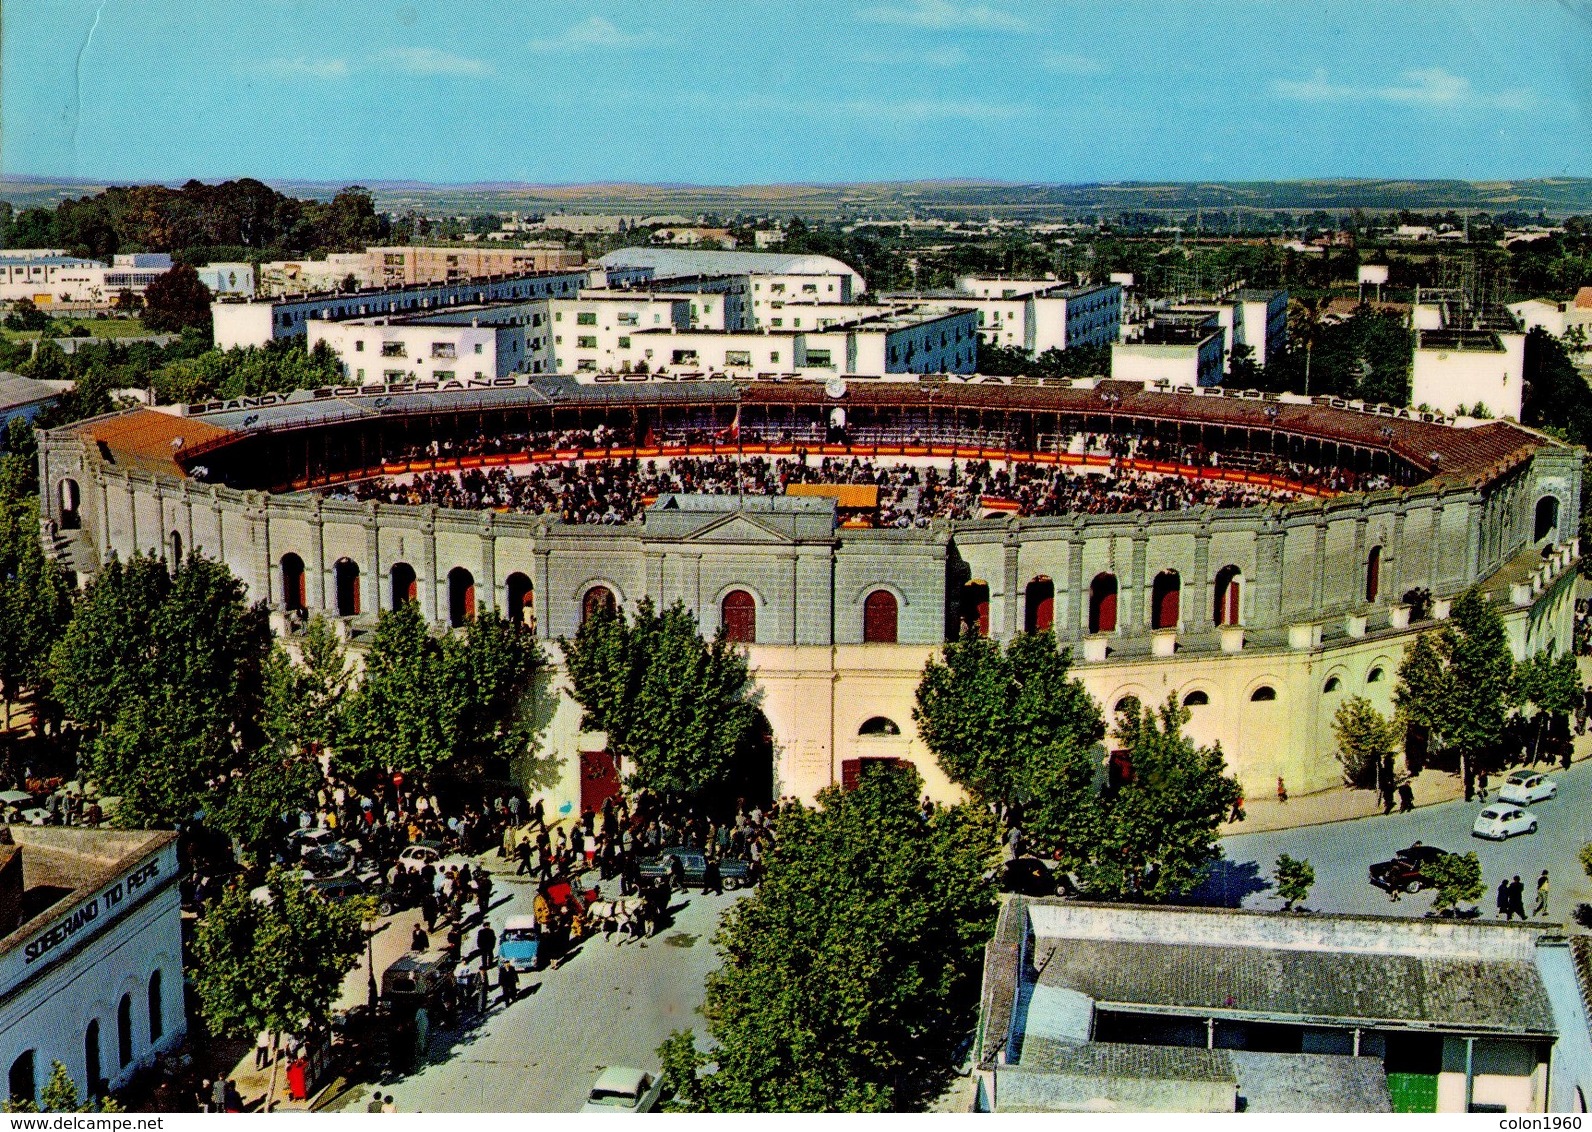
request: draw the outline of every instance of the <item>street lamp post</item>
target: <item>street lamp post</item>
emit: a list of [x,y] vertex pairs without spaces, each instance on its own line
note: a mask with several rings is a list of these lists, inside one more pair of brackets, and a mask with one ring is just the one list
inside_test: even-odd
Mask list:
[[372,1011],[376,1008],[378,1001],[378,987],[374,969],[373,946],[374,931],[367,926],[366,933],[367,967],[367,1005]]

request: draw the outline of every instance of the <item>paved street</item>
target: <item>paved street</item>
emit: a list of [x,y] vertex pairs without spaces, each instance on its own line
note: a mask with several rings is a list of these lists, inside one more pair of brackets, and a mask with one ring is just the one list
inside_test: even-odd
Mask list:
[[[673,924],[656,937],[640,941],[589,939],[556,971],[543,971],[523,982],[520,1001],[505,1010],[495,1003],[485,1023],[455,1035],[446,1031],[433,1036],[431,1063],[409,1076],[380,1086],[395,1095],[400,1111],[571,1111],[578,1109],[599,1069],[612,1063],[657,1068],[657,1048],[672,1030],[701,1024],[695,1011],[703,999],[705,976],[718,965],[709,938],[736,894],[706,897],[694,891],[675,897]],[[507,915],[529,913],[535,886],[496,873],[492,921],[499,929]],[[415,914],[400,915],[379,938],[378,970],[404,950]],[[332,1107],[362,1108],[371,1086],[358,1083]],[[344,990],[363,1002],[366,970],[361,965]]]
[[1567,922],[1576,903],[1592,901],[1592,887],[1577,861],[1578,850],[1592,835],[1592,761],[1582,761],[1566,772],[1556,768],[1549,772],[1560,786],[1558,798],[1527,807],[1539,818],[1539,833],[1496,844],[1470,836],[1470,827],[1482,804],[1460,800],[1417,809],[1409,814],[1371,817],[1310,827],[1231,836],[1222,841],[1228,859],[1220,863],[1202,895],[1214,901],[1261,910],[1281,907],[1271,888],[1270,875],[1281,852],[1310,860],[1317,879],[1306,906],[1317,911],[1421,916],[1431,908],[1432,894],[1404,895],[1396,902],[1367,882],[1367,867],[1417,840],[1453,852],[1477,851],[1482,865],[1484,892],[1482,910],[1484,916],[1494,915],[1494,895],[1498,882],[1518,874],[1526,884],[1526,906],[1530,912],[1537,873],[1546,866],[1550,872],[1550,918]]

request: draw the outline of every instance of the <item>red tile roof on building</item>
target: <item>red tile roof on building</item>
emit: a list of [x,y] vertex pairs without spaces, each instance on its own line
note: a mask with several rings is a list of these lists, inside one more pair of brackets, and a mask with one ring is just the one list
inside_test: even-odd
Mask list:
[[79,435],[98,445],[111,463],[140,471],[170,475],[187,476],[174,457],[181,448],[225,435],[230,431],[193,418],[186,418],[147,409],[135,409],[85,422],[78,430]]

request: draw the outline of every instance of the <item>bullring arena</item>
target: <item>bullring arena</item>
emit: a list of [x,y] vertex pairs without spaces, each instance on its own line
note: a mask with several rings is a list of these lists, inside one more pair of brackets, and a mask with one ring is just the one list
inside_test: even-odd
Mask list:
[[[357,645],[393,603],[413,599],[440,629],[494,608],[549,642],[573,634],[595,603],[685,602],[705,628],[745,644],[760,692],[770,793],[809,797],[873,757],[911,760],[937,797],[955,794],[915,734],[911,705],[922,668],[949,637],[967,630],[1002,638],[1049,627],[1074,653],[1077,674],[1108,712],[1129,697],[1187,704],[1195,738],[1219,743],[1249,794],[1271,790],[1280,776],[1296,794],[1339,782],[1330,722],[1343,696],[1362,694],[1387,713],[1403,649],[1473,582],[1502,610],[1516,656],[1570,647],[1581,453],[1507,421],[1463,427],[1374,407],[1111,382],[989,378],[580,382],[565,376],[514,377],[437,387],[357,386],[109,415],[45,434],[40,445],[48,543],[84,579],[113,555],[203,553],[226,562],[286,633],[316,611],[337,619]],[[615,772],[600,736],[585,735],[555,668],[536,759],[557,780],[543,793],[573,805]]]

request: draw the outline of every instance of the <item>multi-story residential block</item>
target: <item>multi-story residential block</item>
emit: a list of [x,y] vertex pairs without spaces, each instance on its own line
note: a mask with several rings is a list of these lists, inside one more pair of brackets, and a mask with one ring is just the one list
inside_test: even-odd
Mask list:
[[387,287],[454,282],[487,276],[524,274],[560,270],[581,265],[585,259],[579,252],[560,248],[424,246],[370,246],[363,254],[364,273],[372,286]]
[[1411,371],[1411,405],[1428,405],[1433,411],[1470,416],[1479,406],[1486,416],[1519,420],[1523,404],[1525,334],[1515,316],[1504,306],[1474,307],[1458,292],[1418,289],[1411,316],[1415,337]]
[[1287,347],[1288,337],[1288,313],[1289,295],[1286,289],[1243,288],[1230,295],[1229,299],[1239,305],[1242,315],[1243,343],[1251,348],[1253,361],[1260,366],[1265,366],[1276,360]]
[[1176,388],[1220,385],[1222,375],[1224,331],[1214,315],[1203,312],[1182,313],[1162,313],[1133,330],[1129,341],[1114,343],[1111,348],[1111,375],[1113,379],[1149,381],[1167,380]]
[[619,368],[632,358],[634,336],[655,329],[692,330],[693,326],[692,310],[712,301],[722,309],[723,301],[693,294],[668,295],[645,290],[591,291],[572,299],[556,299],[549,302],[554,370],[560,373],[587,373]]
[[1051,350],[1108,346],[1119,338],[1123,292],[1118,284],[1076,286],[1050,281],[1004,279],[996,277],[968,276],[958,280],[959,290],[915,295],[901,294],[886,296],[886,300],[915,298],[971,307],[979,313],[979,339],[985,344],[1024,351],[1036,355]]
[[342,359],[349,379],[356,384],[379,383],[388,384],[425,380],[441,382],[471,378],[499,377],[514,373],[542,374],[552,371],[552,345],[547,301],[461,307],[435,313],[394,318],[382,317],[336,321],[311,319],[307,331],[310,349],[323,341]]

